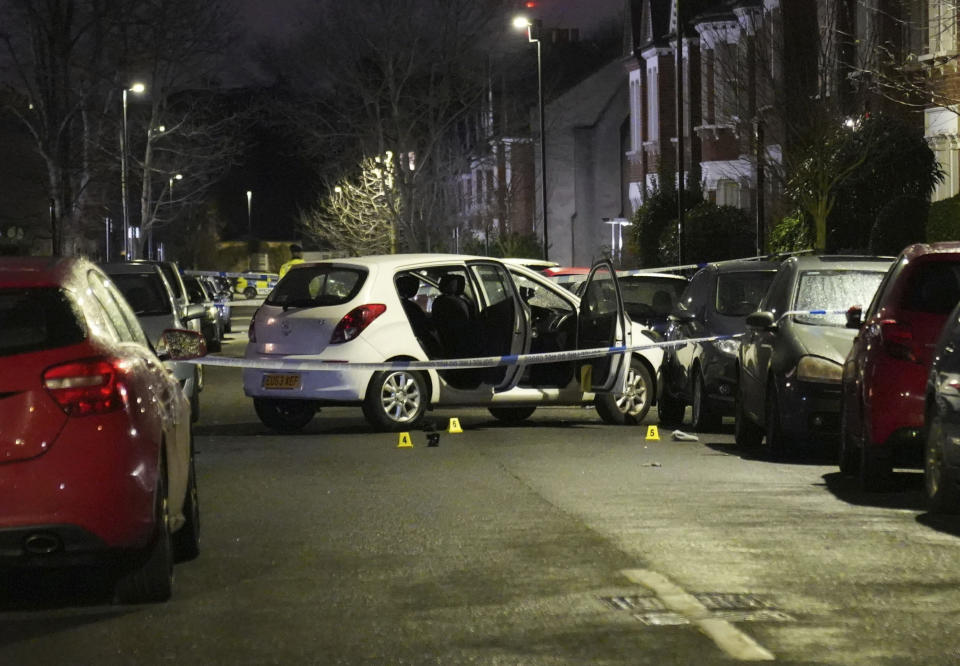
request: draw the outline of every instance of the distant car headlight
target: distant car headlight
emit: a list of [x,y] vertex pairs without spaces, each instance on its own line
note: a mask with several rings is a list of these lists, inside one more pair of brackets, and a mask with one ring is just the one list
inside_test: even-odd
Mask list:
[[813,356],[803,356],[799,361],[796,368],[796,376],[798,380],[807,381],[837,383],[841,383],[842,379],[843,369],[842,365],[821,357]]
[[207,314],[208,319],[215,320],[218,315],[218,310],[215,305],[211,305],[206,308]]
[[740,341],[736,339],[722,339],[715,342],[715,348],[722,353],[732,356],[737,356],[740,346]]

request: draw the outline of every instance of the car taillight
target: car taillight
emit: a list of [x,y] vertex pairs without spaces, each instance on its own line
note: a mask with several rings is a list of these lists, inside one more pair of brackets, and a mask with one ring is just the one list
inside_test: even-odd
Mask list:
[[101,359],[89,359],[54,366],[46,370],[43,375],[44,386],[48,392],[57,402],[66,414],[73,416],[81,416],[106,413],[124,408],[123,388],[120,382],[121,376],[121,367],[118,362]]
[[920,362],[914,348],[914,339],[909,325],[903,324],[891,319],[887,319],[880,322],[881,339],[884,348],[889,355],[898,359],[916,363]]
[[382,304],[369,304],[356,307],[344,316],[337,325],[331,337],[330,344],[342,343],[356,338],[363,330],[386,310],[386,306]]

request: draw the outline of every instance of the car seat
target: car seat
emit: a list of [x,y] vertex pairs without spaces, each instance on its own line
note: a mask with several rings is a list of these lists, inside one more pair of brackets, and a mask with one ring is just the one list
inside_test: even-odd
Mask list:
[[440,354],[439,343],[427,314],[412,299],[417,295],[420,285],[420,280],[415,276],[407,274],[398,276],[395,281],[402,305],[414,333],[430,357]]
[[465,285],[465,277],[457,274],[446,274],[441,277],[439,284],[440,293],[434,301],[432,311],[432,320],[440,341],[444,353],[448,358],[465,357],[472,348],[470,341],[470,332],[472,317],[469,300],[463,296]]

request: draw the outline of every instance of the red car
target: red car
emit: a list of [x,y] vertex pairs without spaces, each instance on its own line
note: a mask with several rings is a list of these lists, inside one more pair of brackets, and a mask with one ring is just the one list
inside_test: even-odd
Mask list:
[[0,567],[16,569],[96,563],[116,564],[116,598],[131,603],[166,600],[172,594],[173,560],[196,557],[199,545],[199,514],[193,458],[189,400],[162,361],[195,358],[206,352],[199,332],[166,330],[155,352],[123,296],[99,268],[82,258],[0,258]]
[[847,327],[860,329],[843,368],[840,458],[840,470],[847,475],[857,474],[864,490],[880,490],[886,487],[897,462],[912,464],[921,461],[925,387],[936,342],[949,314],[960,300],[960,242],[911,245],[904,250],[885,277],[865,315],[856,309],[849,311]]

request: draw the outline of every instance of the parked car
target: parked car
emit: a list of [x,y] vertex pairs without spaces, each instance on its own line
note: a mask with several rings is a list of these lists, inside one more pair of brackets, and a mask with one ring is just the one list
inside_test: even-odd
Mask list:
[[[746,331],[745,316],[756,310],[779,266],[779,261],[741,260],[709,264],[694,274],[669,317],[670,323],[664,334],[665,340],[680,342],[704,337],[738,335]],[[698,431],[716,430],[723,416],[733,414],[737,380],[736,359],[740,343],[738,339],[730,338],[716,341],[690,342],[665,349],[658,383],[660,390],[658,408],[660,421],[667,425],[679,424],[683,419],[686,406],[691,405],[692,427]]]
[[241,276],[237,278],[234,284],[234,292],[242,294],[244,298],[251,300],[260,297],[265,297],[276,285],[279,279],[279,274],[264,273],[266,274],[250,274],[246,276]]
[[918,464],[922,458],[926,384],[935,344],[950,313],[960,300],[960,242],[945,243],[912,245],[903,251],[883,281],[868,309],[856,308],[849,313],[848,326],[856,331],[853,346],[843,365],[840,470],[846,474],[856,474],[865,489],[882,489],[888,482],[896,464]]
[[945,325],[934,350],[930,369],[925,386],[924,469],[924,484],[930,510],[936,513],[960,513],[960,447],[956,446],[960,439],[960,304],[947,317]]
[[[252,318],[246,358],[264,360],[283,359],[361,362],[463,358],[595,348],[648,341],[645,328],[626,319],[614,274],[608,265],[597,266],[583,301],[532,270],[492,258],[425,254],[360,257],[301,264],[288,272]],[[519,364],[477,369],[411,371],[404,369],[377,371],[349,369],[308,372],[244,369],[244,389],[262,422],[279,431],[296,431],[310,421],[321,404],[360,404],[368,421],[379,429],[413,429],[429,407],[455,405],[487,406],[495,418],[514,422],[528,417],[538,406],[594,403],[602,419],[615,423],[639,423],[654,400],[652,369],[659,364],[661,351],[654,348],[630,355],[533,365]]]
[[213,299],[220,316],[221,330],[221,339],[223,334],[232,332],[231,309],[231,290],[228,283],[225,287],[217,278],[210,276],[201,278],[206,285]]
[[197,276],[186,276],[184,280],[190,303],[203,306],[204,312],[201,318],[201,331],[209,350],[215,352],[221,351],[222,345],[223,325],[220,319],[220,312],[212,296],[203,280]]
[[195,332],[167,330],[159,335],[155,352],[123,296],[100,269],[82,258],[0,258],[0,515],[0,568],[13,569],[117,562],[116,597],[123,603],[162,601],[171,597],[173,560],[194,558],[199,552],[199,508],[193,455],[189,399],[160,360],[184,360],[204,354],[202,338]]
[[[680,275],[631,269],[616,271],[626,311],[632,320],[647,326],[662,336],[669,326],[669,316],[680,299],[688,283],[687,279]],[[585,283],[581,281],[574,290],[577,295],[581,294]]]
[[[778,456],[799,448],[827,447],[835,452],[839,433],[841,382],[844,362],[851,348],[855,332],[846,327],[845,315],[829,313],[870,303],[893,258],[850,256],[801,255],[789,258],[782,263],[758,311],[746,317],[748,331],[740,346],[737,365],[738,385],[736,404],[736,442],[742,447],[756,447],[765,439],[770,456]],[[825,310],[829,314],[813,314]]]
[[521,257],[517,258],[511,257],[502,259],[503,263],[517,264],[538,272],[542,272],[546,269],[559,266],[558,262],[541,259],[537,259]]
[[[157,262],[134,262],[103,264],[102,268],[126,298],[151,342],[157,346],[163,331],[169,329],[194,330],[200,335],[199,320],[204,316],[204,306],[190,303],[184,309],[179,306],[165,273]],[[202,366],[197,364],[170,362],[169,366],[190,400],[193,421],[198,420],[200,411],[199,395],[202,390]]]
[[138,259],[127,263],[155,265],[161,269],[172,294],[178,311],[178,315],[186,329],[202,332],[200,318],[187,316],[191,304],[181,272],[177,263],[173,261],[161,261],[142,259]]

